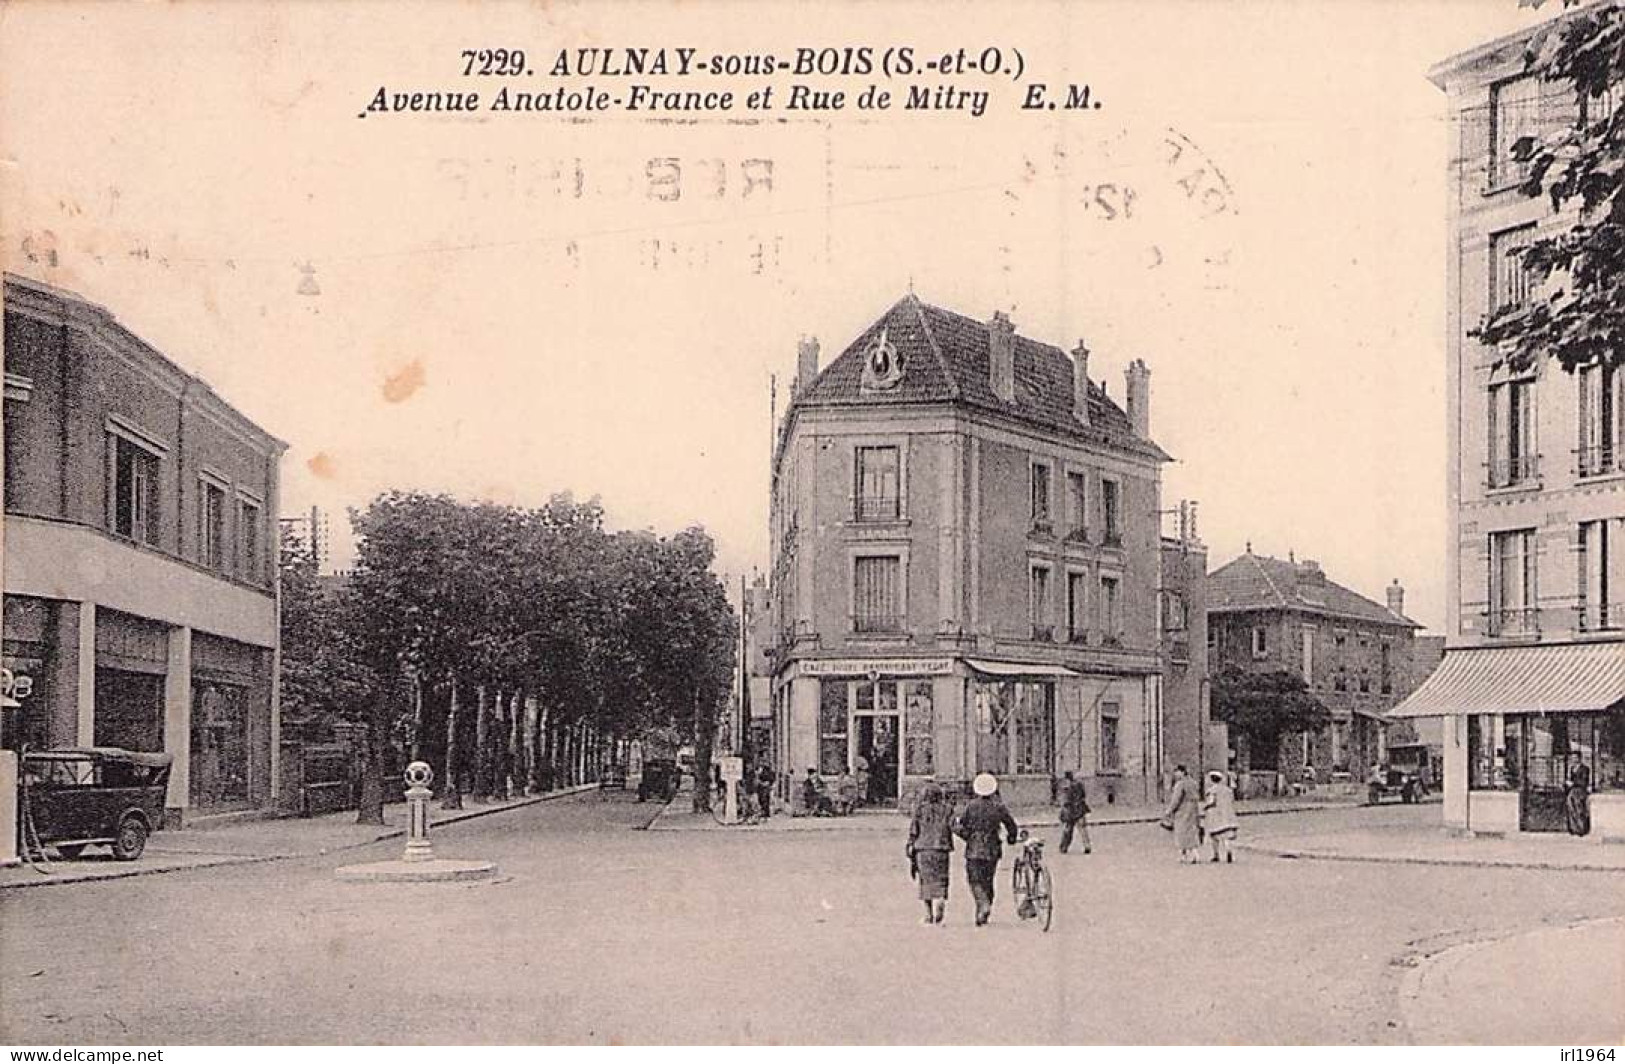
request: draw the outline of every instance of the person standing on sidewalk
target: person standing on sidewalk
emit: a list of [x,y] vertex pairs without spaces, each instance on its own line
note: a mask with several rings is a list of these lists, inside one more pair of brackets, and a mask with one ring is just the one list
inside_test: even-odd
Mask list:
[[1067,853],[1077,830],[1084,854],[1090,854],[1092,849],[1087,822],[1087,815],[1090,811],[1083,782],[1076,779],[1072,771],[1066,771],[1063,776],[1060,798],[1060,820],[1062,832],[1058,847],[1060,853]]
[[975,776],[972,787],[975,797],[966,806],[954,823],[953,832],[965,840],[965,860],[967,880],[976,905],[975,924],[980,927],[986,924],[991,914],[995,893],[994,881],[998,863],[1002,855],[1000,828],[1004,830],[1008,843],[1014,845],[1018,840],[1018,824],[997,795],[998,783],[997,778],[987,772]]
[[1583,836],[1590,834],[1591,818],[1589,807],[1590,769],[1583,763],[1576,763],[1570,773],[1564,797],[1565,826],[1570,835]]
[[1181,863],[1198,863],[1200,847],[1199,802],[1196,785],[1189,777],[1186,767],[1181,763],[1174,769],[1172,785],[1167,805],[1160,822],[1163,827],[1173,832],[1176,845],[1180,851]]
[[1221,862],[1221,853],[1225,863],[1233,863],[1231,843],[1237,833],[1239,826],[1235,812],[1233,792],[1227,783],[1224,772],[1215,770],[1208,773],[1208,792],[1202,803],[1202,825],[1211,843],[1213,855],[1211,861],[1215,863]]
[[949,861],[953,847],[953,807],[946,801],[939,785],[932,781],[923,787],[911,821],[905,852],[911,861],[918,884],[919,896],[927,909],[922,923],[939,925],[943,922],[949,887]]
[[775,779],[775,775],[771,766],[764,761],[756,773],[755,788],[761,819],[769,819],[771,813],[772,792]]

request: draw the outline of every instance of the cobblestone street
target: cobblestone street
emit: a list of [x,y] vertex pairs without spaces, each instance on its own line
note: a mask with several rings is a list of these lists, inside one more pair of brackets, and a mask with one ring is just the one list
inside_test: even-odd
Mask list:
[[[973,929],[957,859],[947,926],[921,927],[902,856],[902,831],[791,833],[637,831],[656,811],[625,796],[588,794],[484,817],[436,834],[437,854],[497,860],[502,876],[488,885],[371,886],[335,882],[334,866],[391,856],[395,842],[318,857],[1,893],[4,1040],[12,1043],[627,1042],[1376,1042],[1473,1037],[1451,1023],[1450,992],[1480,979],[1468,958],[1434,981],[1416,979],[1428,956],[1451,947],[1625,913],[1617,873],[1296,860],[1243,852],[1234,866],[1178,866],[1160,830],[1145,824],[1100,827],[1093,855],[1057,857],[1057,926],[1048,936],[1014,921],[1005,882],[993,926]],[[1436,818],[1437,808],[1320,811],[1266,817],[1272,837]],[[1619,970],[1579,945],[1583,930],[1557,942],[1567,963],[1590,971],[1597,994],[1619,993]],[[1510,1012],[1486,1036],[1556,1033],[1532,1014],[1527,1029]],[[1539,1010],[1539,986],[1529,985],[1518,1009]],[[1571,1031],[1568,1041],[1604,1040],[1619,1033]]]

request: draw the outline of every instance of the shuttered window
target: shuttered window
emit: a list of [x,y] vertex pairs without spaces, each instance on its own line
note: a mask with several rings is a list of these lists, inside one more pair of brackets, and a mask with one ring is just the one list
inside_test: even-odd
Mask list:
[[899,599],[900,559],[896,556],[867,556],[854,559],[854,630],[860,632],[895,632],[901,630]]

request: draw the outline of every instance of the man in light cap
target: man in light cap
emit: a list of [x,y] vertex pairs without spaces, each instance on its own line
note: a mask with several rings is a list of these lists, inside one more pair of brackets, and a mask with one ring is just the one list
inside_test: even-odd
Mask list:
[[973,781],[972,788],[975,796],[965,807],[955,821],[954,832],[965,840],[965,858],[967,878],[976,906],[975,922],[977,926],[985,925],[991,913],[995,894],[994,882],[998,863],[1002,855],[1000,832],[1002,826],[1009,844],[1014,845],[1018,839],[1018,824],[998,796],[998,780],[990,773],[980,773]]

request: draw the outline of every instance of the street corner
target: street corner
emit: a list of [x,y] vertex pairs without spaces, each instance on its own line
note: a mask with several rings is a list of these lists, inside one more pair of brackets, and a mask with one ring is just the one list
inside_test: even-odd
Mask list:
[[[1399,1012],[1408,1038],[1416,1044],[1493,1044],[1618,1045],[1625,1041],[1625,1018],[1618,1006],[1625,997],[1625,917],[1612,917],[1461,941],[1400,959],[1406,969],[1399,991]],[[1519,1007],[1506,1008],[1507,994],[1515,990]]]

